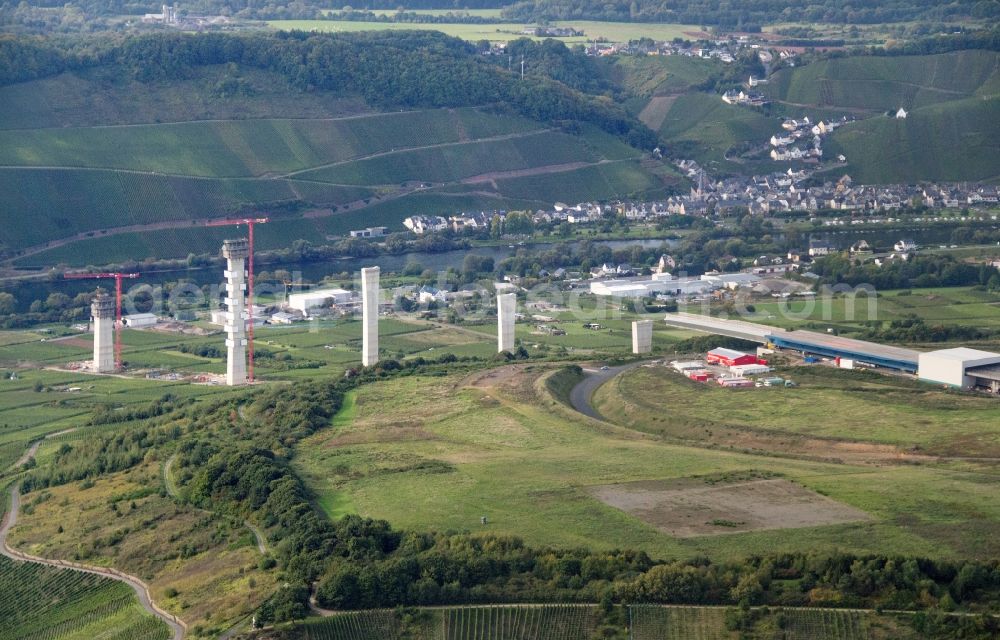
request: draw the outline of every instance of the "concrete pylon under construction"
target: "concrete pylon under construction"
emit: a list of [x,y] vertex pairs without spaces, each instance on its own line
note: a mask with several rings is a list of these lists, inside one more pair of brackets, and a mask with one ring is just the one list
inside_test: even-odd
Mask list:
[[374,267],[362,268],[362,300],[363,322],[363,342],[362,365],[367,366],[374,366],[378,361],[379,344],[378,325],[379,302],[380,296],[380,267]]
[[653,321],[650,320],[632,321],[632,353],[637,354],[650,353],[652,345],[652,337]]
[[100,373],[112,372],[115,370],[114,347],[115,300],[99,289],[91,305],[94,342],[93,371]]
[[227,354],[226,383],[229,386],[243,385],[247,382],[246,339],[246,320],[244,316],[245,306],[246,261],[249,255],[249,246],[247,238],[246,239],[225,240],[222,247],[222,255],[228,262],[224,273],[226,280],[226,296],[224,300],[227,307],[225,323]]
[[500,294],[497,297],[498,321],[498,352],[506,351],[511,352],[514,350],[515,338],[515,322],[516,294],[512,293]]

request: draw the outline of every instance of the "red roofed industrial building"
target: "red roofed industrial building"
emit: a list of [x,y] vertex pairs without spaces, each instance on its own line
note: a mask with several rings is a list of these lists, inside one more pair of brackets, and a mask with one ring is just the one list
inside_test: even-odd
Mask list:
[[740,365],[757,364],[758,360],[756,356],[726,348],[717,348],[708,352],[706,356],[706,362],[713,364],[718,364],[730,367]]

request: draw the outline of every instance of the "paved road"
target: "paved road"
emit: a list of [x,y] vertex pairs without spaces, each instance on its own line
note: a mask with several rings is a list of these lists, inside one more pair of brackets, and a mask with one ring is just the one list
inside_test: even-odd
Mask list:
[[573,388],[570,393],[570,404],[577,411],[589,417],[599,420],[605,420],[594,408],[591,402],[594,392],[603,384],[620,373],[644,364],[644,362],[637,362],[605,369],[584,369],[586,377]]
[[15,484],[11,489],[10,500],[10,508],[5,515],[0,531],[0,554],[17,561],[23,561],[98,575],[126,583],[135,591],[141,605],[150,613],[160,618],[173,630],[173,640],[183,640],[185,632],[183,624],[175,617],[157,607],[151,600],[147,585],[136,577],[111,569],[97,568],[66,561],[45,559],[18,551],[9,546],[7,540],[9,531],[16,524],[19,508],[20,497],[19,484]]

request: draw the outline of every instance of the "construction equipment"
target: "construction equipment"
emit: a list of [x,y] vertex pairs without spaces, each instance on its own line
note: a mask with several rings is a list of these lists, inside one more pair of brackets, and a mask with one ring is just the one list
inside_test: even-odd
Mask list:
[[121,356],[122,348],[121,338],[122,322],[122,279],[135,279],[139,277],[138,273],[105,272],[107,273],[70,273],[64,274],[64,279],[107,279],[111,278],[115,279],[116,297],[115,344],[114,346],[115,356],[115,370],[120,371],[122,367],[122,360]]
[[248,261],[248,298],[249,302],[247,306],[248,316],[248,378],[249,382],[254,382],[254,331],[253,312],[254,290],[254,224],[262,224],[270,221],[268,217],[259,218],[244,218],[212,220],[205,223],[205,226],[213,227],[220,226],[234,226],[247,225],[248,229],[249,252]]

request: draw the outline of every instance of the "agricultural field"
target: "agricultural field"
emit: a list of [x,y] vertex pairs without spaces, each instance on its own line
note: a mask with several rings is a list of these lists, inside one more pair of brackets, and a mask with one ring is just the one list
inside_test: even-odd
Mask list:
[[[191,177],[235,178],[290,173],[322,165],[363,157],[396,149],[430,146],[460,141],[459,118],[454,111],[443,109],[317,120],[295,119],[272,119],[189,122],[142,125],[0,131],[0,165],[24,167],[47,166],[118,169]],[[523,129],[520,121],[512,118],[514,132]]]
[[664,181],[645,169],[639,161],[610,161],[553,173],[540,172],[536,175],[499,178],[495,180],[499,192],[514,198],[539,202],[580,201],[601,199],[600,193],[614,193],[633,198],[658,198],[665,194]]
[[831,153],[844,155],[847,159],[846,171],[856,180],[866,183],[905,183],[931,179],[955,181],[967,180],[994,181],[1000,176],[1000,163],[995,144],[996,124],[1000,119],[1000,92],[989,96],[975,97],[914,108],[904,120],[881,115],[850,124],[835,132],[828,147]]
[[727,151],[742,141],[764,141],[781,130],[779,121],[765,116],[761,111],[725,104],[717,95],[703,93],[692,93],[678,96],[666,115],[659,130],[660,135],[669,142],[682,149],[685,157],[691,157],[702,163],[712,163],[716,166],[725,166]]
[[[302,92],[295,89],[287,79],[277,73],[248,68],[232,68],[228,64],[189,68],[184,77],[168,81],[143,82],[106,69],[92,69],[0,87],[0,129],[43,129],[57,127],[80,127],[208,120],[240,120],[270,118],[323,119],[373,113],[359,96],[333,96],[320,92]],[[234,79],[246,89],[238,93],[228,93],[221,88]]]
[[730,640],[738,635],[726,629],[724,617],[725,609],[721,607],[671,607],[649,606],[629,606],[632,638],[639,640]]
[[[329,20],[274,20],[267,23],[273,29],[324,32],[345,32],[399,30],[428,30],[437,31],[472,42],[487,40],[491,42],[505,42],[527,37],[536,40],[544,39],[534,36],[526,36],[521,33],[526,25],[519,23],[472,24],[454,24],[372,22]],[[656,40],[671,40],[678,37],[690,39],[701,31],[701,26],[661,23],[629,23],[579,20],[575,21],[553,21],[548,25],[555,27],[572,27],[584,32],[583,36],[559,38],[565,45],[583,44],[602,38],[612,42],[625,42],[646,37]]]
[[[994,52],[974,50],[923,56],[849,57],[818,61],[798,68],[778,70],[763,88],[783,114],[792,115],[804,110],[814,117],[829,117],[828,109],[843,110],[847,116],[860,118],[834,133],[824,151],[831,155],[844,154],[848,163],[846,168],[837,168],[838,176],[845,172],[862,183],[907,183],[925,180],[994,180],[1000,173],[993,140],[1000,111],[1000,56]],[[898,119],[885,115],[902,107],[908,111],[907,119]],[[815,109],[824,110],[828,113],[811,113]]]
[[168,626],[142,609],[132,589],[123,583],[91,574],[16,561],[0,555],[0,617],[3,621],[0,631],[0,640],[89,640],[93,638],[141,638],[151,640],[167,640],[172,636]]
[[[332,428],[309,437],[298,446],[293,464],[329,515],[351,513],[386,519],[400,528],[484,531],[521,536],[528,544],[643,549],[655,557],[689,557],[699,553],[719,559],[794,550],[880,552],[952,557],[987,557],[996,552],[987,533],[1000,521],[1000,510],[989,507],[996,483],[976,462],[898,465],[895,446],[879,457],[835,459],[840,452],[778,458],[754,455],[741,443],[689,446],[632,428],[615,428],[582,420],[549,394],[541,380],[546,368],[521,364],[466,377],[409,377],[373,384],[357,390]],[[865,521],[679,538],[660,531],[629,513],[605,504],[591,495],[592,487],[642,481],[702,482],[706,486],[777,477],[866,514]],[[925,403],[920,419],[931,423],[951,410]],[[979,423],[987,445],[996,434],[988,416]],[[945,404],[951,394],[927,391]],[[978,442],[963,446],[973,456],[980,450]],[[703,431],[718,428],[706,420]],[[749,395],[737,392],[744,404]]]
[[[263,117],[264,105],[257,100],[250,119],[209,119],[213,112],[200,114],[201,120],[121,125],[127,118],[105,108],[106,121],[71,126],[0,130],[0,186],[11,221],[0,233],[0,248],[28,252],[17,261],[22,267],[61,262],[74,265],[214,253],[231,231],[196,227],[194,222],[257,208],[282,210],[258,240],[261,249],[289,247],[296,239],[323,239],[363,225],[384,224],[396,230],[405,216],[423,212],[439,214],[467,210],[532,208],[550,205],[556,198],[571,201],[659,192],[676,178],[668,168],[631,162],[642,153],[589,126],[578,135],[559,133],[524,118],[472,108],[375,114],[362,112],[328,117]],[[72,82],[24,82],[11,97],[21,107]],[[211,105],[205,85],[195,83],[187,88]],[[107,98],[124,88],[99,89],[87,83],[77,94],[89,88]],[[51,116],[80,122],[61,111]],[[355,104],[344,97],[343,110]]]
[[603,158],[587,149],[581,149],[578,138],[565,134],[540,131],[488,142],[442,146],[425,150],[393,152],[376,158],[332,166],[300,174],[301,179],[339,184],[362,185],[394,184],[410,181],[448,182],[494,172],[502,172],[541,166],[558,165],[580,162],[595,162]]
[[[270,594],[277,583],[275,572],[259,569],[260,555],[251,532],[240,522],[181,505],[162,493],[162,464],[154,461],[121,473],[109,474],[85,483],[63,485],[31,492],[22,496],[22,511],[9,539],[11,546],[42,557],[72,560],[92,565],[113,567],[143,578],[150,586],[151,596],[157,605],[184,620],[195,637],[220,633],[249,614]],[[61,441],[71,447],[78,445],[78,438]],[[81,542],[80,531],[89,532]]]
[[286,631],[292,638],[317,640],[447,640],[575,640],[591,637],[597,626],[596,607],[589,605],[549,605],[545,606],[492,605],[425,609],[408,609],[401,611],[367,611],[342,613],[331,617],[310,620]]
[[660,96],[681,93],[706,80],[713,74],[724,69],[724,64],[718,61],[684,56],[616,56],[609,63],[609,75],[631,95],[642,97]]
[[[178,398],[193,398],[232,393],[231,389],[201,385],[191,385],[186,383],[87,375],[73,372],[18,369],[18,380],[0,379],[0,462],[13,457],[12,463],[31,442],[60,431],[77,428],[83,437],[99,428],[90,424],[95,410],[105,406],[128,408],[146,405],[168,394]],[[0,464],[1,474],[10,464]]]
[[734,640],[738,638],[761,640],[778,637],[788,640],[879,640],[916,638],[916,634],[909,628],[893,618],[859,611],[822,609],[816,610],[787,608],[765,612],[754,610],[752,628],[739,631],[727,629],[725,617],[733,612],[722,607],[644,606],[629,606],[629,616],[632,624],[631,631],[633,640]]
[[597,621],[594,606],[555,605],[543,607],[474,607],[449,609],[445,611],[442,637],[446,640],[502,640],[510,638],[529,640],[570,640],[589,637],[594,633]]
[[[0,348],[0,366],[17,367],[18,380],[0,380],[0,447],[0,461],[17,458],[25,443],[62,429],[87,425],[96,407],[107,405],[126,407],[148,404],[166,394],[186,399],[234,392],[226,387],[177,380],[109,377],[71,371],[40,370],[34,367],[60,367],[92,358],[92,336],[88,332],[60,339],[12,343]],[[348,319],[302,323],[292,326],[263,326],[256,331],[258,354],[255,371],[261,380],[279,381],[328,375],[341,376],[346,369],[359,365],[362,340],[360,319]],[[224,350],[222,330],[204,336],[129,329],[123,331],[123,360],[127,368],[140,377],[148,370],[191,376],[208,373],[220,374],[225,372],[225,357],[200,356],[192,351],[204,346]],[[491,359],[495,354],[495,333],[470,328],[411,319],[380,319],[380,345],[383,356],[401,359],[419,356],[434,358],[447,354]],[[0,336],[16,335],[21,332],[8,332]],[[615,344],[625,344],[621,338]]]
[[895,111],[901,107],[910,110],[935,104],[995,94],[1000,81],[999,56],[996,52],[973,50],[923,56],[847,57],[818,61],[801,67],[779,70],[761,89],[772,99],[796,105],[843,108],[869,112]]

